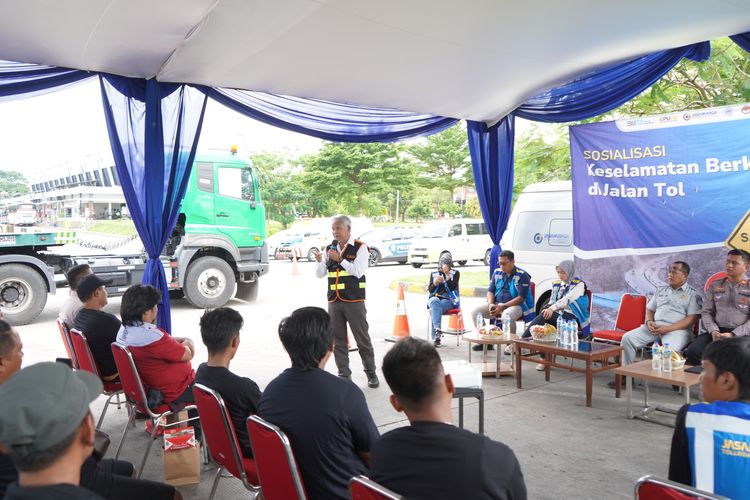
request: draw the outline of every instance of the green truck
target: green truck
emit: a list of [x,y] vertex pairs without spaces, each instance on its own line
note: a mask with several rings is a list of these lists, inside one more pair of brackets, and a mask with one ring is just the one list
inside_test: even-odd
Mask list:
[[[161,257],[164,266],[172,297],[182,296],[196,308],[213,308],[222,306],[234,296],[247,301],[256,301],[259,277],[268,272],[268,255],[266,240],[265,210],[261,201],[258,179],[250,163],[232,154],[209,154],[196,156],[178,221]],[[55,274],[63,273],[76,264],[88,263],[97,274],[114,280],[107,290],[111,296],[121,295],[132,283],[140,283],[147,258],[144,254],[117,255],[107,254],[72,256],[51,252],[49,248],[74,242],[76,236],[71,232],[7,226],[0,233],[0,306],[6,318],[14,325],[30,324],[46,306],[47,295],[66,283],[55,280]]]

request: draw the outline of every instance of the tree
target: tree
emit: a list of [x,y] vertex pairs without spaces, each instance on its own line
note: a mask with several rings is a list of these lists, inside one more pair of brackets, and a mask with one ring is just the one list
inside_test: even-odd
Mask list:
[[433,203],[431,198],[427,196],[421,196],[412,203],[406,211],[406,215],[414,219],[418,222],[420,222],[425,218],[433,216]]
[[22,173],[17,171],[6,171],[0,170],[0,191],[7,193],[5,197],[11,197],[26,194],[30,192],[28,181]]
[[426,142],[409,147],[409,153],[415,158],[419,177],[418,182],[425,187],[436,187],[451,193],[457,187],[468,185],[473,185],[473,176],[466,129],[464,122],[460,123],[441,132],[427,137]]
[[[327,143],[318,154],[305,157],[303,161],[304,167],[303,181],[312,196],[321,200],[325,200],[329,209],[336,207],[341,211],[356,215],[372,212],[376,209],[381,213],[387,200],[387,194],[399,190],[403,195],[413,189],[415,173],[411,160],[403,154],[405,146],[401,144],[383,144],[379,143],[355,144]],[[381,201],[377,207],[373,204],[372,196]]]
[[299,211],[304,211],[307,197],[300,178],[299,168],[292,165],[289,159],[282,154],[271,152],[264,152],[249,156],[260,178],[261,193],[264,203],[267,218],[279,221],[286,227],[294,221]]

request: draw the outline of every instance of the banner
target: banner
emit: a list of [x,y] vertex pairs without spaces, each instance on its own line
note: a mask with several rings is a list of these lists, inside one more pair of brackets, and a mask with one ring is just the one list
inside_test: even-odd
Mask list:
[[574,246],[577,274],[585,279],[595,294],[594,329],[611,328],[622,293],[652,294],[656,287],[666,284],[666,269],[673,260],[686,261],[692,269],[688,283],[702,292],[706,279],[717,271],[724,271],[725,245],[750,250],[750,105],[738,105],[570,127],[574,231]]

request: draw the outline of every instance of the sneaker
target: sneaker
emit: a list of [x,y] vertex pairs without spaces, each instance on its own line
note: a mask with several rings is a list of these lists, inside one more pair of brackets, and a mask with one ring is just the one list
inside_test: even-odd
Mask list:
[[545,369],[545,365],[543,364],[537,364],[536,368],[536,371],[544,371]]
[[[481,344],[475,344],[472,348],[473,351],[482,351],[483,349],[483,345]],[[487,347],[488,350],[494,350],[494,345],[489,344]]]
[[438,336],[434,339],[433,344],[436,347],[441,347],[441,338]]
[[508,355],[512,354],[512,344],[507,344],[504,350],[504,352],[507,356]]
[[368,375],[368,387],[371,388],[378,388],[379,386],[379,380],[376,374],[372,374]]

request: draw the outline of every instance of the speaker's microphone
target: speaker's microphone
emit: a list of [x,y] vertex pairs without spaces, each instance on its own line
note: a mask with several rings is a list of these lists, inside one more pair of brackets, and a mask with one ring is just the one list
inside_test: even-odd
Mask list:
[[338,241],[335,239],[334,239],[331,244],[330,248],[333,250],[337,250],[338,246]]

